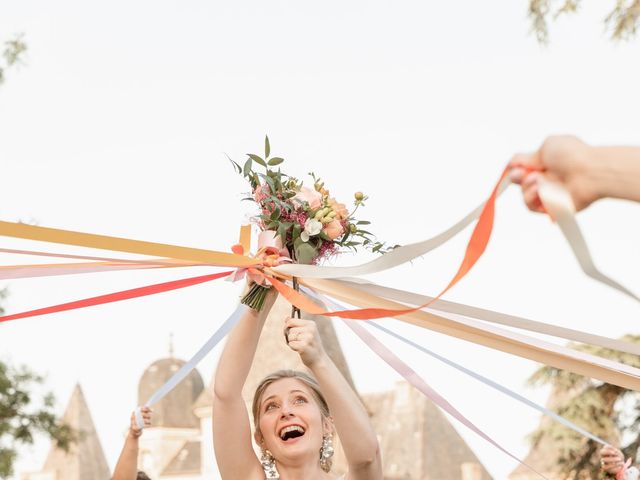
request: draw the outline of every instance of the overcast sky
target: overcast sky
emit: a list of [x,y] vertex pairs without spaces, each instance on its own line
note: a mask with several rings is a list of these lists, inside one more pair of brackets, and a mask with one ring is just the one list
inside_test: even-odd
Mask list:
[[[640,40],[619,44],[609,41],[602,22],[613,2],[584,2],[582,12],[551,24],[551,45],[541,48],[530,33],[526,1],[459,2],[354,0],[348,2],[240,1],[228,2],[178,1],[25,1],[0,4],[0,40],[22,31],[30,47],[24,66],[11,72],[0,90],[0,219],[33,220],[44,226],[227,251],[250,207],[239,199],[247,189],[224,155],[241,161],[246,152],[260,152],[265,133],[270,135],[273,153],[285,157],[284,170],[299,177],[314,169],[339,200],[348,201],[358,189],[372,197],[362,213],[380,239],[402,244],[427,238],[445,229],[485,199],[513,152],[533,149],[550,133],[573,133],[594,144],[639,144]],[[130,412],[136,405],[137,383],[146,365],[168,354],[169,335],[173,331],[176,356],[187,359],[196,351],[236,301],[239,286],[220,281],[147,298],[0,325],[1,360],[25,364],[44,374],[62,412],[76,382],[83,387],[110,466],[114,467]],[[466,279],[447,294],[447,299],[610,336],[636,331],[640,307],[627,298],[584,277],[556,227],[546,218],[528,213],[514,187],[499,200],[494,237],[484,257]],[[501,443],[523,458],[529,450],[525,438],[539,422],[539,414],[381,336],[458,409]],[[640,206],[620,201],[602,201],[579,216],[598,266],[623,283],[639,291]],[[12,281],[6,309],[15,312],[197,274],[202,269],[88,275]],[[393,327],[430,348],[544,404],[547,390],[524,387],[525,380],[538,364],[388,320]],[[380,283],[433,296],[456,271],[469,231],[414,264],[372,276]],[[336,325],[356,383],[363,393],[390,388],[399,377]],[[454,423],[489,471],[500,480],[514,468],[514,461]],[[17,471],[40,469],[49,445],[43,442],[22,452]],[[96,254],[107,253],[0,238],[3,247]],[[213,372],[218,350],[198,367],[207,384]],[[342,256],[337,264],[361,263],[369,256]],[[41,261],[4,255],[5,265]],[[376,378],[366,377],[375,364]]]

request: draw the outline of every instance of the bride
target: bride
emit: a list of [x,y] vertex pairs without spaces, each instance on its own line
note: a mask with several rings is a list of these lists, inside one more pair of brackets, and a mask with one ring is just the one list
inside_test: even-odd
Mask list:
[[324,350],[315,323],[305,319],[287,318],[284,323],[287,346],[300,355],[303,363],[314,375],[288,370],[275,372],[264,379],[256,390],[252,407],[255,427],[253,438],[261,452],[259,459],[253,451],[249,418],[241,392],[250,369],[263,325],[278,294],[270,292],[261,313],[247,307],[239,322],[229,336],[218,365],[214,383],[213,436],[217,464],[223,480],[261,480],[268,479],[295,480],[336,480],[337,476],[331,472],[332,438],[335,430],[339,435],[348,464],[348,472],[339,480],[383,480],[380,453],[376,436],[363,405]]

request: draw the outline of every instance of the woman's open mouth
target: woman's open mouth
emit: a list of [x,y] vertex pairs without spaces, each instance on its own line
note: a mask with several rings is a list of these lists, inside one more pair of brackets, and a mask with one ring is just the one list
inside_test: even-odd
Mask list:
[[285,427],[280,430],[279,435],[280,439],[285,442],[303,436],[305,433],[305,429],[298,425],[291,425]]

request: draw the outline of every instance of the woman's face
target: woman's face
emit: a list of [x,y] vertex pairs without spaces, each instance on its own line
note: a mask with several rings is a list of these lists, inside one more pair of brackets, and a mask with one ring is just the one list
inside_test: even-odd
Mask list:
[[269,450],[278,461],[283,462],[292,461],[297,463],[307,461],[317,461],[324,434],[330,432],[330,425],[328,420],[324,418],[310,388],[300,380],[293,378],[284,378],[271,383],[264,391],[260,404],[259,428],[260,433],[256,432],[256,440],[264,448]]

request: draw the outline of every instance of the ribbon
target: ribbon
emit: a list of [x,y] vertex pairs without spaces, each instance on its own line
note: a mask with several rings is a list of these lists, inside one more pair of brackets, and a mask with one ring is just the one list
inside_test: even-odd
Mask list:
[[[95,262],[89,263],[49,264],[4,266],[0,267],[0,280],[55,276],[115,271],[144,269],[167,268],[167,265],[139,264],[133,263]],[[176,267],[183,265],[172,265]]]
[[[451,367],[512,398],[530,407],[555,420],[578,433],[594,441],[603,445],[610,445],[605,441],[587,431],[549,409],[539,405],[523,396],[508,388],[482,375],[440,355],[374,322],[367,322],[366,324],[387,334]],[[337,308],[344,308],[344,307],[325,297],[320,297],[303,286],[303,290],[320,301],[333,304]]]
[[[144,405],[146,407],[150,407],[162,399],[182,381],[206,356],[235,326],[241,318],[247,307],[241,303],[236,309],[214,333],[187,363],[182,366],[170,379],[151,395]],[[139,428],[144,429],[144,423],[141,412],[141,407],[136,407],[135,412],[136,422]]]
[[[640,391],[640,369],[557,345],[470,319],[460,318],[453,319],[423,311],[416,311],[411,313],[395,317],[399,320],[441,333],[512,354],[561,369],[594,378],[629,389]],[[333,280],[305,279],[303,284],[316,291],[352,305],[374,305],[382,307],[397,307],[402,305],[338,284]]]
[[44,308],[27,311],[10,315],[0,316],[0,323],[12,320],[72,310],[145,296],[183,288],[194,285],[210,281],[230,275],[232,271],[227,271],[219,273],[189,278],[156,284],[122,291],[71,302],[56,305]]
[[569,193],[562,185],[545,179],[541,179],[538,194],[545,209],[558,225],[569,244],[581,268],[586,275],[619,291],[639,302],[639,297],[621,284],[599,271],[596,266],[575,217],[575,206]]
[[0,221],[0,235],[18,238],[100,249],[164,257],[180,260],[203,263],[209,265],[233,267],[257,265],[258,261],[247,256],[230,253],[185,247],[99,235],[43,227],[18,223]]
[[553,419],[580,434],[594,441],[603,445],[610,445],[606,441],[587,431],[549,409],[538,404],[508,388],[484,376],[450,360],[422,346],[417,344],[406,338],[384,327],[370,321],[369,325],[432,357],[451,367],[512,398],[540,412],[544,415]]
[[343,320],[346,326],[352,330],[360,339],[382,359],[425,396],[464,425],[475,433],[510,457],[534,472],[542,478],[547,479],[545,476],[507,450],[469,420],[435,390],[411,368],[397,357],[386,347],[381,343],[362,326],[356,322],[347,320]]
[[[524,318],[453,302],[440,299],[430,305],[429,309],[438,312],[448,312],[485,321],[553,336],[572,341],[589,344],[636,355],[640,355],[640,345],[625,341],[614,339]],[[406,291],[395,289],[358,279],[343,279],[334,281],[357,290],[404,303],[416,305],[424,303],[434,298]]]

